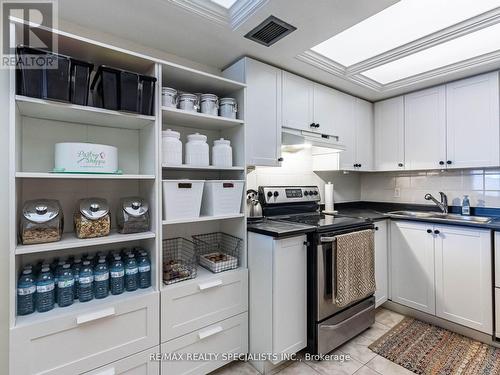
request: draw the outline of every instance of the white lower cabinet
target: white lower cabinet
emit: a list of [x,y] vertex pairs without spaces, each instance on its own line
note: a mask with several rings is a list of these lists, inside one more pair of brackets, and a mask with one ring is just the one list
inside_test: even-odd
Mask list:
[[492,263],[491,234],[490,230],[469,227],[440,225],[402,221],[396,221],[391,223],[391,280],[393,301],[488,334],[493,333],[492,294],[492,278],[491,271]]
[[375,302],[376,308],[388,300],[388,231],[387,220],[379,221],[375,223],[375,275],[376,283]]
[[[178,354],[180,356],[174,360],[162,360],[161,369],[162,374],[188,375],[201,375],[206,374],[216,369],[233,360],[227,357],[227,353],[248,353],[248,315],[246,312],[208,326],[167,342],[161,345],[161,352]],[[190,360],[186,355],[191,353],[196,355],[201,354],[213,355],[214,353],[219,356],[210,360]]]
[[[275,239],[269,236],[248,232],[248,259],[250,278],[250,306],[256,307],[250,313],[249,321],[250,333],[250,353],[296,353],[307,346],[307,311],[306,290],[307,286],[306,273],[307,253],[306,236],[302,235],[283,239]],[[264,372],[266,364],[260,361],[254,364],[260,372]],[[270,363],[275,364],[281,362],[279,358]]]
[[161,342],[165,342],[219,321],[244,312],[248,310],[248,269],[240,269],[227,271],[217,274],[212,274],[208,271],[200,269],[202,274],[196,278],[166,287],[161,294],[162,317],[161,328]]
[[[420,223],[405,221],[396,222],[391,221],[391,287],[392,291],[391,295],[393,301],[431,314],[435,314],[435,292],[434,269],[434,238],[432,232],[432,224]],[[431,233],[426,232],[431,229]]]
[[492,334],[492,315],[491,240],[490,231],[471,228],[444,226],[434,226],[434,230],[438,232],[435,236],[436,314],[440,317],[489,334]]
[[152,292],[147,294],[135,296],[131,293],[130,298],[115,303],[103,304],[101,308],[92,308],[90,304],[87,312],[83,307],[78,314],[58,314],[30,325],[21,325],[12,329],[11,336],[10,351],[19,355],[14,355],[10,364],[11,369],[10,373],[18,375],[33,374],[56,375],[79,374],[113,362],[157,345],[159,341],[159,293]]
[[89,372],[85,372],[84,375],[159,375],[160,371],[160,361],[151,359],[153,355],[159,353],[160,349],[157,345],[155,347],[117,361]]

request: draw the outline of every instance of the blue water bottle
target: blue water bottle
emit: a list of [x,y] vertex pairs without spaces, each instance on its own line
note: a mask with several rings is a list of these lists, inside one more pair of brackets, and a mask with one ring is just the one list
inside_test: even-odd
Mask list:
[[124,285],[125,271],[123,262],[121,260],[121,256],[115,254],[114,259],[111,263],[110,268],[110,290],[112,295],[118,295],[124,292]]
[[52,274],[48,265],[42,265],[40,273],[36,281],[36,310],[40,313],[52,310],[54,306],[55,300],[55,283],[54,278]]
[[18,281],[17,290],[17,315],[27,315],[33,313],[35,310],[35,296],[36,290],[35,281],[33,277],[31,269],[24,269]]
[[151,264],[148,255],[147,251],[141,251],[137,262],[138,264],[138,284],[139,288],[144,289],[151,287]]
[[74,259],[71,269],[72,267],[73,275],[75,280],[74,285],[74,298],[75,300],[79,299],[79,273],[82,265],[82,261],[80,257],[78,257]]
[[109,271],[104,257],[100,257],[97,264],[94,268],[94,297],[97,299],[101,299],[107,297],[109,293]]
[[94,285],[93,287],[94,279],[93,270],[92,266],[88,260],[84,260],[82,264],[79,275],[79,291],[78,293],[80,302],[85,302],[89,301],[93,299],[93,291]]
[[129,292],[137,290],[138,286],[138,267],[133,253],[130,252],[127,256],[127,259],[125,265],[125,290]]
[[64,307],[72,305],[74,301],[73,286],[74,288],[74,278],[73,273],[71,269],[71,264],[65,263],[58,277],[57,292],[57,300],[59,307]]

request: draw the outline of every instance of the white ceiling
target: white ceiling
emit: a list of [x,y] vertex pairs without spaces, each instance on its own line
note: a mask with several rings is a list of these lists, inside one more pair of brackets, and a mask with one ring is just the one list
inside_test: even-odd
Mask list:
[[[235,30],[230,27],[217,23],[188,11],[169,0],[96,0],[59,0],[59,17],[63,20],[94,30],[105,32],[147,47],[158,49],[203,64],[221,69],[227,66],[242,56],[247,55],[283,68],[317,81],[370,100],[377,100],[473,74],[500,68],[500,63],[496,61],[435,77],[383,92],[363,85],[313,66],[297,57],[305,51],[370,16],[397,2],[399,0],[270,0],[257,10],[248,20]],[[271,14],[295,26],[297,30],[270,47],[265,47],[242,37]]]

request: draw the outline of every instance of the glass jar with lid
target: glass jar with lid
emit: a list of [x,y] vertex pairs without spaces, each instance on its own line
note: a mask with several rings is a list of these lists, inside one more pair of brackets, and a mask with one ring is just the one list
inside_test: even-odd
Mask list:
[[118,232],[124,234],[144,232],[148,231],[150,228],[150,224],[149,205],[145,200],[139,197],[127,197],[120,200],[120,204],[121,210],[118,211],[117,216],[117,220]]
[[110,233],[111,224],[109,206],[106,200],[101,198],[87,198],[85,199],[81,199],[78,203],[78,210],[74,215],[74,224],[76,236],[79,238],[92,238],[106,236]]
[[62,236],[64,220],[63,219],[63,212],[61,206],[57,200],[45,199],[39,199],[37,200],[31,200],[24,203],[20,225],[20,238],[23,245],[36,244],[60,241]]

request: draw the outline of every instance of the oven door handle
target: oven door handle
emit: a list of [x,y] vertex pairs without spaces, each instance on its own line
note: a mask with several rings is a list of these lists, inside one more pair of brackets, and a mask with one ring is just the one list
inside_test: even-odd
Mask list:
[[331,243],[336,241],[336,237],[329,237],[323,236],[325,237],[320,237],[320,242],[323,243]]
[[319,328],[333,329],[338,327],[340,323],[341,324],[346,322],[346,321],[354,319],[359,316],[375,308],[374,307],[371,303],[368,307],[360,311],[354,315],[348,318],[348,319],[336,324],[320,324]]

